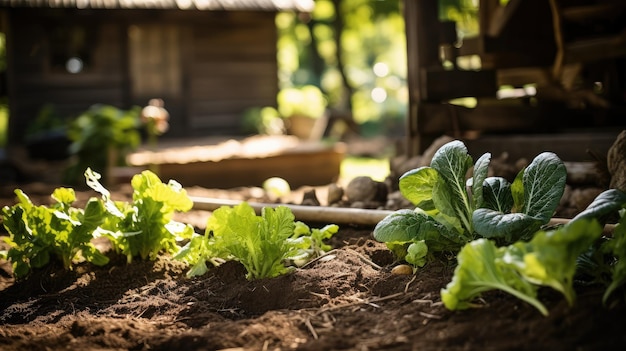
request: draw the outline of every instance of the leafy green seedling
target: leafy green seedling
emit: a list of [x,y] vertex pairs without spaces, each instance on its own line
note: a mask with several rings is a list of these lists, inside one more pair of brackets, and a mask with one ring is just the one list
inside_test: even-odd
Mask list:
[[602,193],[582,212],[567,224],[551,231],[537,231],[530,241],[520,241],[498,249],[493,241],[485,239],[479,239],[466,244],[457,256],[458,262],[452,281],[441,291],[442,301],[446,307],[453,310],[471,307],[473,300],[485,291],[499,289],[509,293],[535,306],[542,314],[547,315],[547,309],[536,299],[536,291],[539,286],[549,287],[562,293],[571,306],[575,301],[574,279],[581,256],[597,257],[587,251],[598,249],[608,251],[614,255],[610,260],[613,264],[613,279],[606,291],[604,297],[605,302],[612,293],[626,281],[624,277],[626,252],[624,245],[623,216],[614,232],[614,238],[606,238],[605,244],[600,246],[594,245],[602,235],[604,220],[611,214],[626,207],[626,194],[612,188]]
[[547,315],[547,309],[537,298],[537,287],[522,278],[512,266],[503,264],[504,250],[498,249],[493,241],[482,238],[473,241],[464,246],[457,256],[458,263],[451,282],[441,292],[441,300],[449,310],[460,310],[477,306],[472,302],[484,292],[497,289],[507,292],[523,300],[536,307],[542,314]]
[[284,206],[263,208],[260,216],[256,215],[253,209],[248,203],[244,202],[234,207],[223,206],[214,211],[208,221],[205,235],[194,235],[190,242],[182,248],[175,257],[188,263],[191,267],[188,276],[202,275],[208,270],[207,261],[216,266],[227,260],[238,260],[246,268],[248,279],[271,278],[288,272],[292,269],[285,264],[291,261],[302,264],[326,252],[331,247],[323,242],[338,231],[338,225],[328,225],[320,229],[311,229],[303,222],[294,222],[294,216],[289,208]]
[[131,184],[133,189],[132,202],[115,202],[110,199],[110,192],[99,183],[100,174],[88,169],[85,173],[88,185],[102,195],[104,205],[108,213],[107,219],[101,226],[99,234],[108,236],[117,250],[127,256],[128,263],[138,256],[142,259],[154,259],[162,252],[173,254],[179,250],[178,242],[192,237],[194,231],[191,225],[178,222],[172,219],[176,211],[186,212],[192,208],[193,203],[181,185],[172,179],[166,184],[161,182],[158,176],[147,170],[132,177]]
[[11,246],[5,256],[12,262],[15,277],[19,279],[28,275],[32,268],[40,268],[48,264],[54,256],[63,263],[64,268],[70,270],[74,262],[84,260],[100,265],[108,264],[108,258],[101,253],[91,242],[94,232],[103,221],[105,212],[101,202],[94,198],[89,200],[84,210],[70,206],[76,199],[74,190],[69,188],[56,188],[51,197],[57,202],[49,207],[43,205],[37,206],[33,204],[25,193],[19,189],[14,190],[20,202],[11,207],[6,206],[2,209],[3,223],[10,235],[4,239]]

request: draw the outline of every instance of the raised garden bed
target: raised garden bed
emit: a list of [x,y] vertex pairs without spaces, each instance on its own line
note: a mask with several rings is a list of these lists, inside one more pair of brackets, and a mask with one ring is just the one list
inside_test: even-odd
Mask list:
[[293,136],[257,136],[238,141],[233,139],[214,144],[203,145],[203,140],[195,140],[184,144],[163,142],[157,153],[147,149],[128,156],[128,164],[135,169],[147,168],[154,164],[158,166],[160,176],[165,179],[175,179],[186,186],[196,186],[225,189],[240,186],[260,186],[269,177],[280,177],[288,181],[293,187],[325,185],[336,181],[339,175],[341,163],[345,155],[345,146],[340,143],[326,144],[322,142],[303,142]]

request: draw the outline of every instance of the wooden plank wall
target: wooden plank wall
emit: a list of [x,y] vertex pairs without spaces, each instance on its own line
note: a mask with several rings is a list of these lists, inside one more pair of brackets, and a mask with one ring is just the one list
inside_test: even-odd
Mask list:
[[[177,104],[170,137],[209,135],[240,135],[242,114],[248,107],[275,106],[278,88],[276,48],[275,12],[226,12],[122,10],[118,11],[73,11],[57,9],[9,9],[7,13],[9,27],[7,38],[8,49],[12,51],[9,55],[9,86],[11,117],[10,126],[12,142],[22,142],[27,128],[44,105],[52,103],[58,113],[65,116],[74,116],[96,103],[110,104],[122,108],[144,103],[145,97],[132,96],[132,72],[129,61],[128,30],[133,24],[177,26],[179,30],[181,57],[180,62],[181,96]],[[46,32],[49,25],[64,21],[94,23],[100,28],[95,44],[94,70],[74,75],[52,70],[49,63]]]
[[251,14],[239,13],[229,13],[228,21],[221,20],[211,21],[206,26],[193,26],[193,59],[190,63],[189,73],[191,78],[189,84],[189,122],[191,130],[203,134],[227,134],[240,133],[241,113],[250,107],[275,106],[278,86],[276,55],[276,32],[274,24],[274,15],[270,13]]
[[121,27],[113,23],[102,23],[101,30],[97,33],[93,61],[94,70],[74,75],[52,68],[48,58],[47,31],[59,21],[58,16],[62,15],[62,11],[53,11],[51,16],[40,17],[38,11],[15,9],[8,16],[11,28],[7,38],[9,62],[10,128],[10,138],[12,142],[21,142],[29,125],[37,116],[44,105],[53,105],[55,113],[63,117],[73,117],[95,103],[111,104],[117,106],[124,106],[124,70],[120,47]]

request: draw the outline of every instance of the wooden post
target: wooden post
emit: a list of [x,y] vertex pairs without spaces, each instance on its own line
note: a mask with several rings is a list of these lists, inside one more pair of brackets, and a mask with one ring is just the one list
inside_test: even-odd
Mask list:
[[429,0],[404,0],[404,13],[406,30],[408,67],[407,68],[407,79],[409,91],[409,112],[407,118],[407,153],[409,157],[420,154],[426,146],[420,131],[421,119],[423,119],[421,105],[427,98],[427,93],[421,89],[421,70],[425,68],[439,65],[438,31],[439,27],[437,1]]

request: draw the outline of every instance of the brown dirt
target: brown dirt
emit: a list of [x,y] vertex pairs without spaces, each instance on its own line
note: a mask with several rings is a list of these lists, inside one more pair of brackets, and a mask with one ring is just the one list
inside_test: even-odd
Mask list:
[[[203,276],[191,279],[186,278],[184,265],[167,257],[148,262],[137,260],[128,265],[124,258],[111,254],[111,263],[104,268],[82,263],[68,273],[55,264],[37,271],[26,280],[14,284],[7,263],[3,263],[0,278],[0,350],[384,350],[622,350],[626,344],[626,336],[623,331],[626,320],[626,309],[623,305],[606,308],[600,304],[602,290],[593,286],[577,286],[578,295],[575,306],[569,307],[561,296],[549,290],[541,291],[541,298],[550,310],[550,316],[544,317],[532,307],[503,293],[493,292],[483,295],[483,308],[457,312],[448,311],[441,305],[439,292],[450,280],[453,270],[451,265],[434,262],[410,276],[394,276],[389,271],[397,263],[384,245],[373,240],[370,228],[343,227],[330,243],[336,248],[327,256],[287,275],[272,279],[246,281],[244,268],[234,261],[213,269]],[[43,202],[51,192],[43,186],[38,199],[34,187],[24,189],[35,202]],[[199,222],[206,221],[208,213],[192,211],[179,219]],[[0,193],[1,205],[14,204],[12,193],[5,189]],[[79,199],[85,200],[91,194],[80,192]]]

